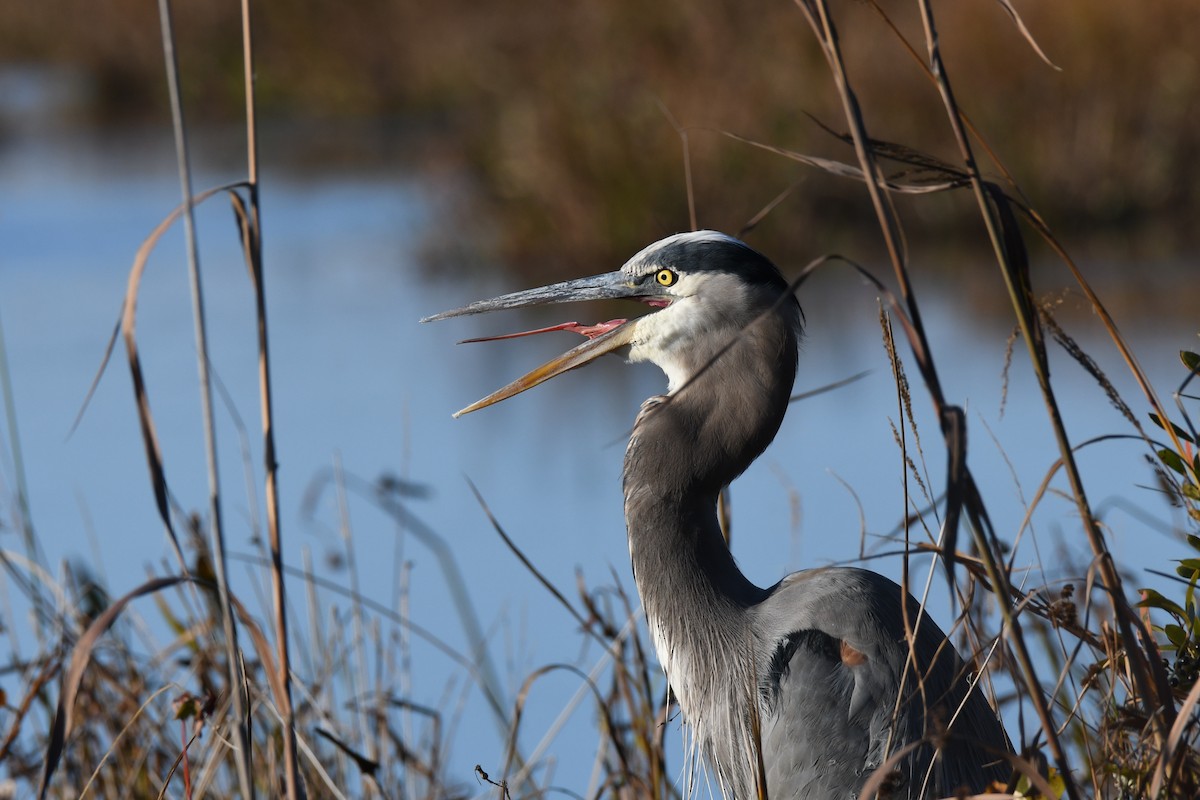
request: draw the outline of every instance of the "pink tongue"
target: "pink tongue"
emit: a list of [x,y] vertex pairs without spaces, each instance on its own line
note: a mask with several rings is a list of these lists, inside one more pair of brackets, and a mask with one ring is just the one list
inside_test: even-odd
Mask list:
[[557,331],[568,331],[580,334],[591,339],[606,333],[625,323],[627,319],[616,319],[593,325],[582,325],[577,322],[569,322],[534,330],[494,336],[473,338],[461,341],[460,343],[474,343],[510,339]]

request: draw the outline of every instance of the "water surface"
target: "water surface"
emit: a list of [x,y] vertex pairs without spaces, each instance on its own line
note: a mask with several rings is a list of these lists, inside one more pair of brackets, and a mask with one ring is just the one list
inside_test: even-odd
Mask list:
[[[298,566],[309,550],[324,573],[346,585],[348,573],[326,562],[354,559],[360,591],[387,606],[395,603],[401,566],[408,563],[412,618],[462,651],[467,647],[435,554],[352,490],[347,512],[354,550],[347,556],[336,497],[326,481],[334,468],[370,482],[387,472],[429,489],[407,507],[442,538],[458,563],[510,693],[538,665],[559,661],[591,665],[600,654],[583,645],[570,619],[505,548],[468,488],[472,480],[508,533],[551,581],[573,596],[577,570],[591,587],[618,581],[631,592],[618,477],[625,439],[641,399],[666,388],[656,369],[609,358],[486,411],[453,421],[449,414],[575,343],[570,334],[460,347],[458,339],[574,319],[591,321],[587,308],[419,325],[421,316],[522,286],[491,268],[431,273],[418,262],[424,235],[436,221],[430,203],[441,187],[390,166],[340,171],[266,161],[262,194],[285,560]],[[166,131],[124,136],[63,135],[8,139],[0,153],[0,302],[33,520],[45,563],[57,574],[65,560],[85,563],[118,595],[173,563],[156,516],[123,352],[119,347],[77,429],[69,432],[118,316],[133,253],[179,197]],[[745,572],[765,586],[794,568],[854,559],[860,550],[892,551],[877,537],[892,530],[905,510],[899,453],[891,429],[901,413],[880,338],[875,295],[846,273],[811,280],[802,293],[808,328],[796,389],[804,392],[867,370],[866,379],[794,405],[774,445],[733,488],[734,550]],[[1019,346],[1001,415],[1008,323],[968,307],[965,295],[1004,291],[994,269],[980,265],[971,292],[930,276],[918,288],[946,395],[967,408],[971,461],[1001,538],[1014,540],[1028,501],[1057,455],[1042,402]],[[213,370],[223,386],[216,408],[226,535],[233,552],[253,555],[263,513],[252,298],[228,206],[223,199],[200,208],[198,221]],[[185,511],[205,512],[207,495],[191,313],[180,232],[165,236],[150,263],[139,297],[139,341],[173,496]],[[1079,454],[1092,501],[1104,514],[1113,549],[1134,586],[1157,582],[1143,571],[1185,554],[1183,545],[1124,510],[1131,505],[1165,521],[1171,520],[1134,443],[1109,441]],[[1068,577],[1088,556],[1071,501],[1055,492],[1044,501],[1019,549],[1017,564],[1043,563],[1031,584]],[[1056,350],[1052,370],[1073,442],[1129,428],[1085,372]],[[1164,396],[1180,376],[1174,352],[1195,345],[1195,320],[1119,319]],[[470,691],[453,740],[451,775],[467,783],[473,765],[499,765],[502,751],[478,692]],[[556,746],[558,784],[584,791],[591,766],[592,719],[585,703]],[[426,704],[446,704],[445,687],[464,683],[461,669],[418,642],[411,684],[391,688]],[[1093,320],[1082,317],[1075,333],[1143,417],[1147,410]],[[924,467],[934,488],[945,470],[937,429],[910,361]],[[578,683],[555,677],[532,704],[527,751]],[[201,138],[197,156],[199,188],[239,179],[235,159]],[[19,552],[11,502],[16,480],[7,437],[1,472],[7,514],[0,545]],[[295,625],[298,668],[304,675],[329,619]],[[234,590],[253,598],[261,573],[235,561]],[[871,561],[872,568],[897,576],[899,558]],[[243,453],[239,425],[250,433]]]

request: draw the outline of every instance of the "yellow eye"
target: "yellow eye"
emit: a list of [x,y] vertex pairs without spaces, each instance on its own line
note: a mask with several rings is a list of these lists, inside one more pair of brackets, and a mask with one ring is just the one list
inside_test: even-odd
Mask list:
[[656,275],[656,282],[665,287],[671,286],[677,281],[678,277],[676,273],[669,269],[661,269]]

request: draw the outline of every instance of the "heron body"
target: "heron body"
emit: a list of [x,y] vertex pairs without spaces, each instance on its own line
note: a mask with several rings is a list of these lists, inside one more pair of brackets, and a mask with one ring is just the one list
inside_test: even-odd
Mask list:
[[671,236],[636,254],[620,271],[484,301],[429,319],[548,302],[626,297],[658,309],[632,321],[616,320],[596,326],[557,326],[587,334],[589,341],[459,413],[492,404],[618,348],[628,347],[629,360],[654,362],[668,375],[668,392],[643,402],[626,452],[623,474],[626,524],[633,571],[658,656],[695,740],[728,798],[853,800],[875,770],[885,766],[881,796],[900,798],[944,797],[964,788],[976,792],[1009,774],[1002,756],[1010,750],[1003,728],[944,634],[897,584],[876,573],[856,568],[822,568],[793,573],[766,590],[755,585],[738,569],[717,522],[717,498],[771,443],[784,417],[796,372],[802,313],[782,276],[769,260],[734,238],[710,230]]

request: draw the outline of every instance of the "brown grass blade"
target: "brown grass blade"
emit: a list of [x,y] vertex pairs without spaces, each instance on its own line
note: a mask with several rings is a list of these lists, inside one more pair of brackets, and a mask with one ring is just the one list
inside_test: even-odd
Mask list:
[[108,340],[100,363],[91,381],[78,410],[69,427],[65,438],[69,440],[78,427],[99,385],[101,379],[106,370],[121,330],[121,322],[124,312],[123,305]]
[[1029,30],[1018,12],[1009,0],[995,0],[1004,10],[1008,14],[1020,33],[1040,59],[1056,71],[1063,71],[1056,64],[1049,59]]
[[172,587],[193,579],[186,576],[172,576],[149,581],[129,592],[116,600],[90,624],[75,644],[69,664],[63,676],[62,688],[47,748],[44,769],[38,794],[40,798],[45,798],[52,777],[58,766],[73,728],[72,710],[85,671],[99,637],[113,624],[127,605],[134,599]]
[[[720,131],[721,135],[742,143],[821,170],[837,177],[868,183],[861,167],[821,157],[808,155],[782,147],[761,142],[727,131]],[[968,182],[965,177],[954,177],[937,180],[902,181],[880,178],[875,183],[895,193],[910,195],[921,195],[942,192],[966,186]]]
[[[182,203],[163,219],[143,242],[136,253],[129,275],[120,324],[132,378],[139,422],[157,509],[183,572],[187,574],[188,568],[171,518],[168,487],[162,453],[154,422],[138,349],[136,330],[137,303],[141,280],[151,254],[163,235],[184,213],[186,205]],[[206,190],[192,199],[192,204],[197,205],[221,192],[232,191],[246,184],[238,182]]]

